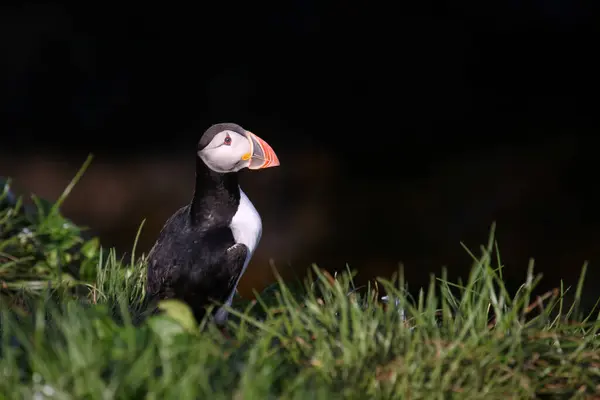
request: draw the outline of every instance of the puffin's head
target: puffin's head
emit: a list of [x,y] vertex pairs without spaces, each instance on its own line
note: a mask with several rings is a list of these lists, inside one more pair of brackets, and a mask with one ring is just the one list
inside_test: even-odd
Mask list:
[[279,160],[272,148],[263,140],[254,134],[233,123],[216,124],[207,129],[198,143],[197,154],[204,163],[212,170],[219,173],[225,173],[236,172],[244,168],[257,169],[279,166]]

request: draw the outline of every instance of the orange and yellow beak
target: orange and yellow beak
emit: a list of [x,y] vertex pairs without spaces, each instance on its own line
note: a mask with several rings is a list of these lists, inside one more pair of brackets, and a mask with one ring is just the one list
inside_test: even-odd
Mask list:
[[244,155],[243,159],[246,160],[250,159],[249,169],[255,170],[279,166],[280,164],[277,156],[269,144],[256,135],[248,131],[246,131],[251,147],[251,152]]

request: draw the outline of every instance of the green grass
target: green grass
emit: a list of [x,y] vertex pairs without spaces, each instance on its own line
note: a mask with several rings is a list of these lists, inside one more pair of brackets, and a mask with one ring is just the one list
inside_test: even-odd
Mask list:
[[[34,208],[26,213],[20,200],[8,195],[8,186],[0,184],[0,399],[264,399],[403,398],[410,399],[463,398],[467,399],[548,398],[589,398],[600,391],[599,313],[582,315],[579,310],[585,266],[570,305],[563,298],[568,289],[561,286],[550,293],[534,295],[538,278],[530,267],[518,292],[508,293],[502,279],[502,264],[493,235],[473,259],[473,266],[466,282],[450,283],[444,277],[436,278],[414,298],[407,295],[401,272],[396,279],[381,279],[366,288],[355,288],[349,271],[334,277],[315,267],[300,287],[287,285],[280,280],[251,301],[236,299],[226,336],[208,321],[195,321],[185,305],[172,301],[159,304],[160,313],[151,313],[155,306],[144,297],[145,264],[143,255],[119,259],[114,251],[101,248],[96,239],[83,239],[81,229],[62,217],[58,206],[36,199]],[[387,305],[380,300],[384,292],[390,300]]]

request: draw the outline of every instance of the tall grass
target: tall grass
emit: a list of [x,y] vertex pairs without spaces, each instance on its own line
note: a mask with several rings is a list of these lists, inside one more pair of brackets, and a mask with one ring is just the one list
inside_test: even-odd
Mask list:
[[502,399],[550,396],[584,398],[600,392],[599,312],[583,315],[579,310],[586,266],[570,304],[565,303],[566,287],[535,296],[538,279],[531,264],[517,293],[509,293],[502,280],[502,264],[492,230],[488,243],[473,258],[472,270],[465,283],[450,283],[444,276],[431,278],[430,285],[413,298],[406,292],[401,270],[396,278],[378,280],[364,290],[355,288],[350,271],[333,276],[315,266],[300,288],[293,288],[281,280],[250,301],[239,300],[230,308],[231,316],[226,332],[219,331],[208,319],[196,322],[186,305],[173,301],[154,304],[144,294],[145,257],[132,255],[130,260],[118,259],[114,250],[101,248],[94,239],[82,240],[81,230],[65,220],[57,210],[34,217],[23,217],[21,200],[4,201],[0,210],[0,398],[49,399],[231,399],[434,398]]

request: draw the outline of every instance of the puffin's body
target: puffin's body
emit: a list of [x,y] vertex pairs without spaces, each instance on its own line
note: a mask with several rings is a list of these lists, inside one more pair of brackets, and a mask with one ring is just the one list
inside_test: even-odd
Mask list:
[[[269,145],[257,136],[234,124],[217,124],[209,128],[200,139],[197,152],[195,192],[191,203],[178,210],[166,223],[148,256],[148,293],[160,299],[173,298],[183,300],[191,307],[198,322],[205,316],[205,307],[215,302],[230,305],[238,283],[254,252],[262,234],[261,218],[253,205],[238,184],[238,171],[244,168],[259,169],[280,165],[277,157]],[[214,315],[216,323],[221,324],[227,320],[227,312],[221,306]]]

